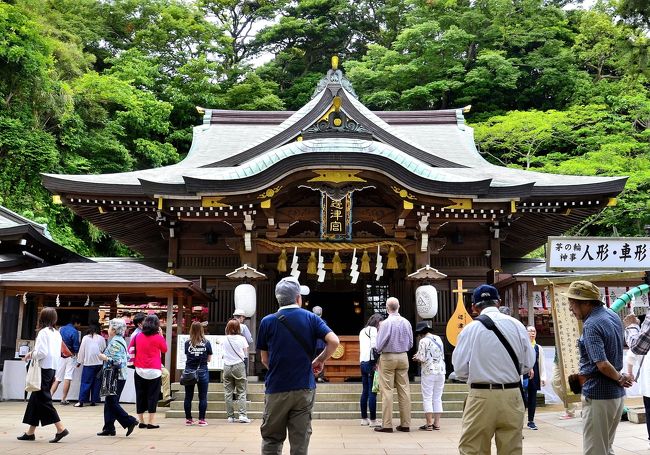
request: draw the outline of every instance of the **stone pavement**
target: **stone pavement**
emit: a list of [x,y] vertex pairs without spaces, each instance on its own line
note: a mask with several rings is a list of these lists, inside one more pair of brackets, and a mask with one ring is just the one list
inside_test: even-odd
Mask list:
[[[165,419],[160,412],[159,430],[137,430],[128,438],[124,437],[125,430],[120,430],[117,437],[99,437],[94,434],[102,429],[103,417],[103,406],[78,408],[57,406],[61,417],[71,434],[57,445],[46,442],[56,433],[54,426],[37,429],[37,440],[33,442],[16,440],[26,427],[21,423],[25,405],[21,402],[1,402],[0,407],[0,454],[97,455],[114,455],[144,453],[177,454],[255,454],[260,452],[259,419],[250,424],[229,424],[224,421],[211,421],[208,427],[185,427],[183,419]],[[310,455],[395,454],[421,455],[426,454],[457,454],[461,420],[456,418],[443,419],[441,431],[425,432],[415,429],[424,422],[420,416],[414,416],[413,424],[415,431],[408,433],[377,433],[366,427],[361,427],[358,420],[314,420],[310,449]],[[540,431],[524,430],[524,454],[581,454],[581,422],[579,418],[565,421],[558,419],[559,409],[555,406],[538,409],[537,423]],[[645,425],[621,422],[618,429],[615,451],[616,455],[649,454]],[[132,413],[134,405],[125,405],[126,410]],[[630,405],[638,405],[638,399],[632,399]],[[284,453],[289,453],[287,442]]]

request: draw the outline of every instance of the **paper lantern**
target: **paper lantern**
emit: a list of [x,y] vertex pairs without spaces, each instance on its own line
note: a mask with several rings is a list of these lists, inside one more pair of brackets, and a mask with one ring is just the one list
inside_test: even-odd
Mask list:
[[362,256],[360,272],[363,273],[370,273],[370,258],[366,250],[365,252],[365,249]]
[[239,309],[243,310],[246,317],[251,317],[255,314],[256,310],[256,290],[254,286],[250,284],[240,284],[235,288],[234,295],[235,309]]
[[434,286],[430,285],[425,285],[417,287],[416,291],[416,306],[418,315],[423,319],[431,319],[436,316],[438,309],[438,299],[437,292]]

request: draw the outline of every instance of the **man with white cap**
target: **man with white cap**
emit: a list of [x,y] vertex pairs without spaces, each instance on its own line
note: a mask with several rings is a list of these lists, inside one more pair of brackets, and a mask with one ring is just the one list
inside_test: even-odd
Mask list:
[[452,357],[452,361],[457,378],[468,382],[470,389],[463,412],[461,437],[459,444],[459,454],[464,455],[490,454],[491,450],[491,441],[494,436],[498,455],[518,455],[522,454],[522,430],[525,410],[521,387],[521,375],[529,373],[535,362],[535,353],[526,330],[521,322],[498,311],[500,298],[496,287],[486,284],[477,287],[473,292],[472,300],[473,308],[480,316],[461,331]]
[[[339,340],[323,320],[311,312],[302,309],[302,295],[308,295],[310,288],[300,285],[295,277],[286,277],[278,282],[275,289],[275,295],[279,305],[279,311],[263,318],[260,324],[257,340],[257,348],[260,352],[261,361],[268,369],[265,380],[265,405],[263,421],[260,429],[262,437],[262,455],[280,455],[288,431],[291,455],[307,454],[311,432],[311,415],[314,402],[316,385],[314,376],[322,370],[325,362],[339,346]],[[325,339],[326,349],[314,358],[316,342],[319,338]]]

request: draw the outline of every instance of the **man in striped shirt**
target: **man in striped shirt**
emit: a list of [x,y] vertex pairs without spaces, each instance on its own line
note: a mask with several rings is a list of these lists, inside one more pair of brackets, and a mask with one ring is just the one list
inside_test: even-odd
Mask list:
[[392,421],[393,399],[393,388],[397,388],[400,418],[400,425],[395,428],[399,431],[410,432],[411,407],[409,379],[408,374],[409,364],[407,352],[413,347],[413,334],[410,322],[399,315],[399,300],[391,296],[386,302],[388,318],[380,323],[376,341],[376,349],[380,352],[379,367],[380,375],[379,382],[382,399],[382,427],[376,427],[374,431],[383,432],[393,432]]

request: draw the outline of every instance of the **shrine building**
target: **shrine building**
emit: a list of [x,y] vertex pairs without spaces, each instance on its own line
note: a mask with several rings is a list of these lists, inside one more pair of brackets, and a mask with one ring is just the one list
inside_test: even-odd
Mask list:
[[[496,166],[483,159],[476,147],[472,128],[465,124],[463,109],[427,111],[371,111],[363,105],[333,58],[333,67],[316,87],[312,99],[298,111],[246,111],[202,109],[204,123],[194,128],[193,142],[186,158],[177,164],[159,168],[104,175],[43,175],[44,186],[62,203],[163,270],[198,283],[211,297],[208,319],[220,335],[234,308],[234,288],[242,282],[229,279],[226,274],[245,264],[266,275],[266,279],[252,282],[256,289],[256,312],[251,321],[252,333],[262,317],[278,309],[273,290],[276,282],[297,267],[300,281],[312,288],[305,305],[323,307],[323,317],[337,334],[355,338],[371,313],[384,310],[386,297],[395,296],[401,301],[401,314],[416,323],[415,288],[421,283],[404,279],[408,274],[428,265],[447,277],[429,282],[438,290],[438,311],[432,322],[441,335],[456,306],[457,279],[467,291],[482,283],[498,281],[504,259],[519,258],[545,244],[547,236],[560,235],[616,201],[615,197],[623,190],[627,178],[564,176]],[[464,298],[469,309],[469,292]]]

